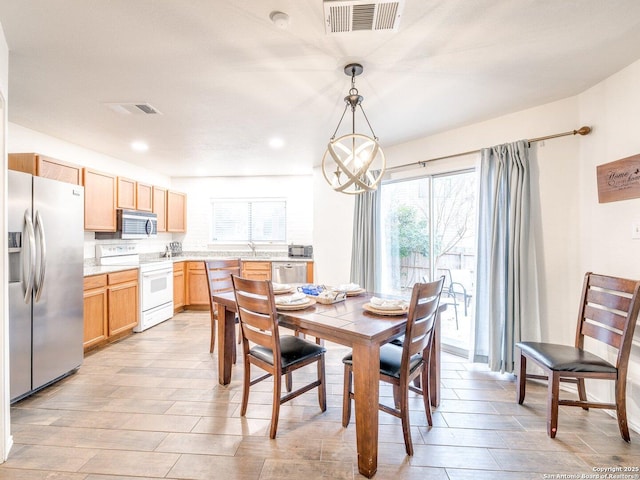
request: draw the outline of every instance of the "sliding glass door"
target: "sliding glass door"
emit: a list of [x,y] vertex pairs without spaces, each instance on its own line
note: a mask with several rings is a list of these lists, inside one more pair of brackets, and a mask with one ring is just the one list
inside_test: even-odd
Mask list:
[[440,302],[448,306],[442,317],[442,342],[462,352],[468,351],[475,303],[474,291],[476,254],[476,170],[466,171],[386,183],[380,187],[381,260],[379,276],[381,292],[409,297],[414,283],[430,281],[440,276],[445,275],[445,288]]

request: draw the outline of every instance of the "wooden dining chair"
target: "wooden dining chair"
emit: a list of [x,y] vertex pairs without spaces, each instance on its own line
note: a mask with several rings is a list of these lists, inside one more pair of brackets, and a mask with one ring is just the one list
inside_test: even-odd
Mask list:
[[[438,280],[428,283],[418,283],[414,285],[408,312],[405,335],[402,345],[386,344],[380,347],[380,380],[393,385],[394,399],[394,409],[379,402],[379,409],[401,419],[403,431],[406,453],[411,456],[413,452],[409,418],[408,395],[409,390],[422,394],[425,411],[429,426],[433,425],[430,402],[429,379],[429,370],[430,350],[433,345],[433,333],[437,318],[439,301],[444,282],[444,276]],[[343,358],[344,367],[343,426],[348,427],[351,415],[351,401],[354,397],[352,376],[353,368],[352,353]],[[421,389],[416,387],[410,383],[420,376]]]
[[216,336],[216,332],[215,321],[217,317],[217,305],[212,298],[215,293],[229,292],[233,291],[233,284],[231,279],[231,275],[240,275],[241,266],[239,257],[232,259],[225,259],[209,260],[204,262],[208,280],[207,284],[209,293],[211,324],[210,349],[210,353],[213,353]]
[[[325,348],[302,338],[292,335],[280,335],[272,284],[270,280],[254,280],[244,279],[234,275],[232,279],[240,322],[244,363],[244,379],[241,416],[246,415],[250,387],[268,378],[273,377],[273,396],[270,438],[274,439],[276,435],[280,405],[314,388],[318,387],[318,398],[321,411],[326,411]],[[292,371],[317,362],[317,379],[281,397],[283,375],[290,378]],[[268,373],[251,380],[251,364],[266,371]]]
[[[547,412],[547,432],[550,438],[555,438],[557,431],[559,405],[583,407],[586,411],[590,408],[615,409],[622,438],[626,441],[630,441],[626,412],[626,381],[629,356],[635,327],[640,307],[639,295],[640,281],[595,274],[588,271],[584,278],[574,346],[536,342],[522,342],[515,344],[521,351],[517,393],[517,400],[520,405],[525,400],[526,378],[548,379]],[[596,402],[588,400],[585,385],[585,379],[602,379],[615,381],[615,403]],[[591,348],[598,343],[607,345],[615,350],[615,362],[610,362],[585,349],[585,337],[590,337],[587,344]],[[578,400],[559,399],[561,381],[577,384]],[[545,375],[526,374],[527,360],[535,362],[544,371]],[[610,349],[612,357],[614,352]]]

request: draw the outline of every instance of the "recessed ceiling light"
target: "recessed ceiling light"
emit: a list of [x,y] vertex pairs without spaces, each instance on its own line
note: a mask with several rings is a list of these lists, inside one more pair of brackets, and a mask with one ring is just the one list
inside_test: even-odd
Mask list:
[[281,138],[277,138],[277,137],[269,140],[269,145],[271,148],[278,149],[283,147],[284,145],[284,140]]
[[131,143],[131,148],[135,151],[139,152],[143,152],[148,151],[149,147],[145,142],[139,141],[135,141]]

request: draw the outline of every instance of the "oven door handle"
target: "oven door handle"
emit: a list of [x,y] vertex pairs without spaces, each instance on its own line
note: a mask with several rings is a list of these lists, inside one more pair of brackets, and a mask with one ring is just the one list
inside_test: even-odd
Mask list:
[[142,272],[142,278],[145,279],[163,278],[173,274],[173,269],[167,269],[165,270],[159,270],[147,272]]

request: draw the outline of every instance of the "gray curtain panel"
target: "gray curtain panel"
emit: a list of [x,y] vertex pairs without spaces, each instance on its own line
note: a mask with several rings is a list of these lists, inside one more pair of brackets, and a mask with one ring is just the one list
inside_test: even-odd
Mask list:
[[354,210],[354,221],[352,241],[351,272],[351,281],[358,284],[370,292],[377,291],[376,265],[377,261],[377,238],[379,226],[379,188],[372,192],[364,192],[356,196]]
[[530,212],[530,170],[528,141],[522,141],[482,149],[481,155],[478,237],[478,263],[476,284],[477,294],[475,332],[473,360],[487,362],[492,371],[514,373],[515,359],[514,343],[523,340],[538,340],[540,335],[540,324],[538,310],[537,270],[535,258],[535,239]]

